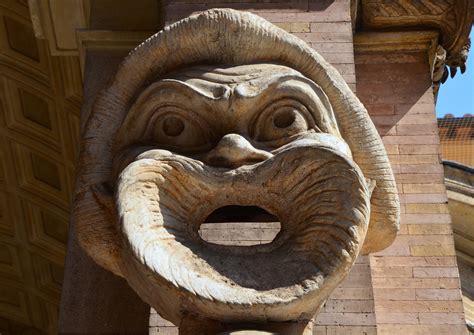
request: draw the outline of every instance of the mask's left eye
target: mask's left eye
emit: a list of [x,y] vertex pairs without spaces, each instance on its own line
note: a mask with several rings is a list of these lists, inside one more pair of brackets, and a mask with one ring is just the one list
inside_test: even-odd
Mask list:
[[295,135],[303,133],[314,127],[314,122],[306,107],[299,102],[291,99],[284,99],[271,104],[260,113],[254,123],[251,132],[253,138],[258,141],[263,142],[285,141]]
[[147,140],[165,148],[190,151],[197,150],[209,144],[210,134],[210,127],[208,127],[206,122],[192,113],[173,106],[174,107],[163,107],[156,111],[149,123],[146,130],[146,136]]

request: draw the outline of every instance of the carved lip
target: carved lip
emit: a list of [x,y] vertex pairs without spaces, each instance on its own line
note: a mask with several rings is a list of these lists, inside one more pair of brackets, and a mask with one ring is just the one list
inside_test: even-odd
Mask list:
[[[262,317],[283,320],[298,318],[302,312],[314,312],[343,278],[357,256],[364,239],[369,219],[369,192],[362,173],[355,163],[331,148],[309,143],[282,151],[262,163],[230,170],[212,168],[198,161],[159,150],[151,150],[141,155],[123,171],[119,179],[117,204],[124,241],[131,248],[124,248],[123,262],[122,266],[127,278],[144,299],[160,311],[160,297],[164,290],[174,292],[175,298],[186,296],[186,309],[213,317],[222,316],[239,319]],[[271,243],[246,247],[214,245],[203,241],[198,234],[198,227],[214,209],[227,205],[258,206],[277,216],[281,223],[281,232]],[[251,309],[263,307],[266,315],[249,313]],[[143,282],[147,282],[147,290],[142,287]]]

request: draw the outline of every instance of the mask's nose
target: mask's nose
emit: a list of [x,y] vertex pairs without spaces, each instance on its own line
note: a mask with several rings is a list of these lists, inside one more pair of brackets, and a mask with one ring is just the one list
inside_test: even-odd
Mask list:
[[237,134],[226,134],[219,142],[215,148],[205,155],[204,160],[208,165],[219,167],[236,168],[240,166],[252,164],[263,161],[273,156],[271,153],[257,149],[248,141],[243,137]]

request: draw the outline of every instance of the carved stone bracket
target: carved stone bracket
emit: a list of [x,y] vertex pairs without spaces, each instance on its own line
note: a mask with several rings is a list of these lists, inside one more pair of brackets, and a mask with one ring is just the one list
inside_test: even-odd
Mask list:
[[432,74],[432,78],[435,97],[437,95],[439,88],[440,83],[444,83],[448,77],[448,71],[446,65],[446,57],[447,53],[445,49],[440,45],[438,45],[436,52],[433,59]]
[[442,45],[438,45],[436,52],[433,58],[432,67],[432,75],[433,87],[435,96],[437,96],[440,84],[443,84],[448,78],[450,74],[452,79],[457,73],[457,67],[460,67],[461,73],[464,73],[466,69],[466,62],[470,47],[470,38],[467,43],[455,57],[447,58],[447,52]]
[[440,65],[441,58],[445,58],[442,62],[451,67],[451,76],[456,75],[456,68],[460,66],[462,74],[465,70],[465,64],[470,44],[469,35],[472,25],[474,10],[474,0],[421,0],[415,1],[393,0],[389,1],[375,0],[362,0],[360,4],[361,16],[360,23],[362,30],[400,30],[410,28],[436,30],[440,31],[439,43],[445,52],[445,57],[439,48],[435,56],[438,61],[437,68],[442,74],[436,83],[447,76],[447,69]]

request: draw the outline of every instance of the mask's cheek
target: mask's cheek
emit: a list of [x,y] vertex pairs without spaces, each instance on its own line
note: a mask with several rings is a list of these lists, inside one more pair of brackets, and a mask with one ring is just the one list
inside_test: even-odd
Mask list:
[[[188,240],[192,228],[188,225],[189,215],[199,203],[201,197],[205,199],[209,188],[197,178],[192,176],[193,166],[185,159],[180,160],[164,152],[158,150],[145,153],[136,161],[128,165],[118,178],[116,200],[116,207],[122,233],[127,244],[131,246],[141,260],[146,246],[160,239]],[[185,172],[183,168],[184,164],[187,168]]]
[[[370,216],[370,195],[371,189],[359,168],[352,160],[336,151],[313,146],[312,141],[308,139],[309,147],[302,143],[281,153],[283,158],[281,166],[293,166],[291,172],[283,170],[273,177],[270,190],[281,194],[286,200],[286,212],[291,214],[288,224],[281,227],[290,227],[294,232],[292,243],[299,244],[303,250],[305,246],[320,245],[321,250],[335,251],[339,256],[341,250],[352,256],[356,256],[364,240]],[[326,257],[330,260],[339,260],[337,256]]]

